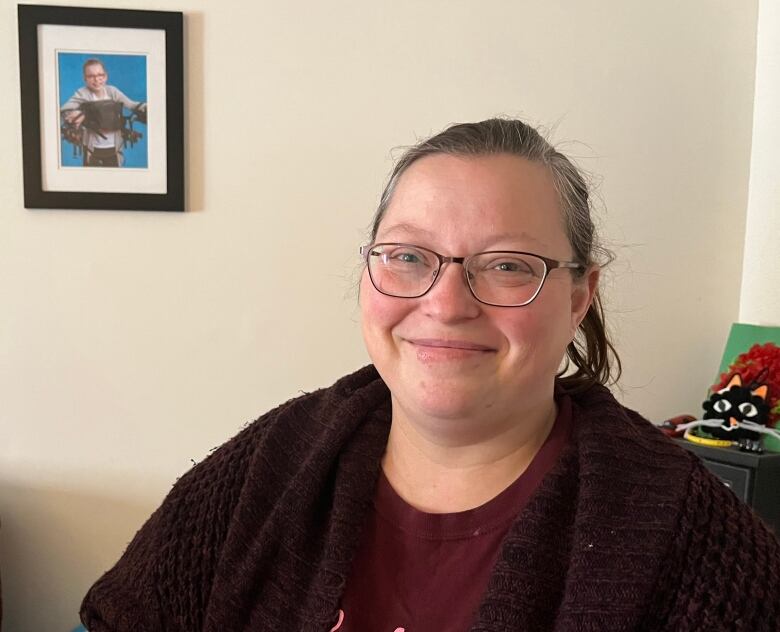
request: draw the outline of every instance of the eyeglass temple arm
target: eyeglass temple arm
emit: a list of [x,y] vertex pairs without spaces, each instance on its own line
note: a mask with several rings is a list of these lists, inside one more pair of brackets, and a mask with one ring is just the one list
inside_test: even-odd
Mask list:
[[561,268],[574,269],[583,272],[588,268],[583,264],[575,262],[558,261],[550,259],[536,255],[544,261],[550,271],[551,270],[557,268]]

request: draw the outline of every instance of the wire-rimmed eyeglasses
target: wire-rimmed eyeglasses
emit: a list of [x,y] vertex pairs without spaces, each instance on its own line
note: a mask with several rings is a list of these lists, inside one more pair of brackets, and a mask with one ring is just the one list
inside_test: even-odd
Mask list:
[[538,296],[549,273],[556,268],[568,268],[583,274],[587,267],[580,263],[555,260],[532,253],[517,251],[487,251],[463,257],[447,257],[426,248],[410,244],[398,243],[379,243],[360,247],[360,253],[367,265],[370,279],[376,290],[385,295],[401,298],[419,298],[431,290],[439,277],[442,266],[447,263],[462,264],[466,283],[475,299],[482,303],[493,306],[516,307],[528,305]]

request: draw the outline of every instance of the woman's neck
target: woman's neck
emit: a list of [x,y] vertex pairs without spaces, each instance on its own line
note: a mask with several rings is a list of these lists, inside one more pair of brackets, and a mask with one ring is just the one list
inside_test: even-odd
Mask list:
[[[525,411],[521,418],[510,419],[499,425],[493,424],[494,431],[491,435],[460,442],[452,433],[442,436],[430,431],[432,424],[424,424],[408,415],[393,401],[393,418],[386,451],[382,461],[382,468],[391,485],[404,500],[416,508],[431,513],[450,513],[472,509],[489,501],[510,485],[528,466],[544,443],[554,424],[557,412],[555,401],[549,401],[533,410]],[[467,422],[452,422],[453,427],[458,423],[462,426]]]

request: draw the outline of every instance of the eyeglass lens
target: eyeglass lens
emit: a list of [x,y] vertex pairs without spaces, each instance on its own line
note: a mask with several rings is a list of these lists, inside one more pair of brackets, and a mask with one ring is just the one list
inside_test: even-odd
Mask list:
[[[496,305],[521,305],[531,301],[539,291],[546,274],[546,267],[544,261],[532,255],[504,252],[489,252],[473,256],[467,261],[466,276],[473,293],[480,301]],[[418,247],[396,244],[378,244],[371,248],[367,257],[370,276],[377,290],[392,296],[412,298],[425,294],[437,279],[440,263],[438,258],[433,252]]]

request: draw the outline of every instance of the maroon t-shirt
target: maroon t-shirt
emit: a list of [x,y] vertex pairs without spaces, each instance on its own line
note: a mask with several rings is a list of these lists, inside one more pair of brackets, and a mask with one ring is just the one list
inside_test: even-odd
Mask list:
[[381,472],[373,505],[341,602],[338,621],[330,632],[462,632],[468,630],[473,622],[506,533],[545,475],[553,466],[570,436],[571,424],[571,402],[568,396],[558,398],[558,416],[546,441],[524,472],[505,490],[482,506],[458,513],[434,514],[417,510],[399,496]]

